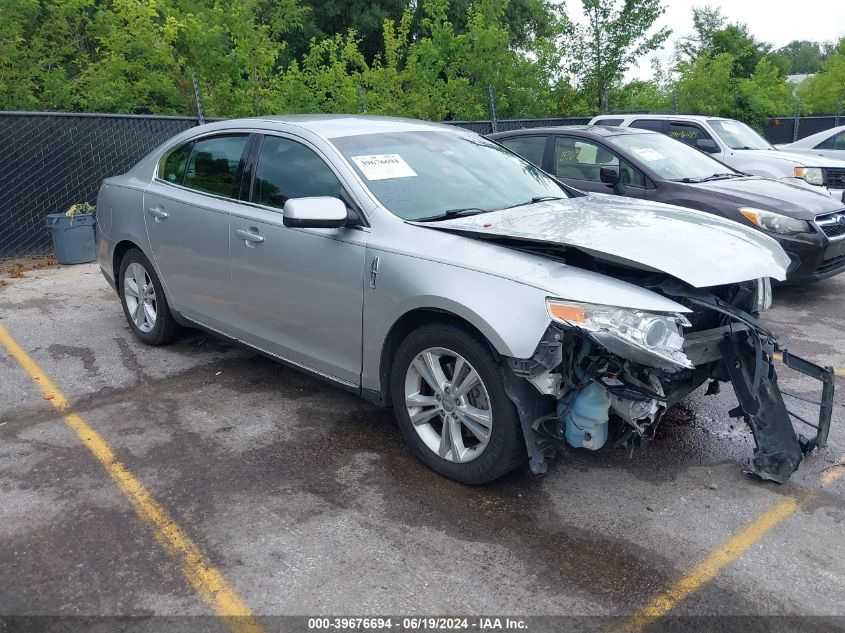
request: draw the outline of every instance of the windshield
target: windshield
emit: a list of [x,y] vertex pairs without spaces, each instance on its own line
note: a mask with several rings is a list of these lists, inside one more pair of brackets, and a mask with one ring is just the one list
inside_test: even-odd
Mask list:
[[773,149],[772,145],[770,144],[751,128],[742,122],[731,120],[712,119],[707,122],[730,149]]
[[541,170],[504,148],[481,137],[446,131],[410,131],[379,133],[330,139],[366,184],[381,204],[396,215],[407,220],[438,219],[446,214],[479,213],[530,203],[538,198],[556,198],[567,197],[565,190]]
[[608,142],[621,150],[628,152],[651,170],[660,178],[667,180],[699,180],[711,177],[717,174],[734,173],[732,169],[701,152],[681,142],[659,133],[643,133],[641,134],[627,134],[608,137]]

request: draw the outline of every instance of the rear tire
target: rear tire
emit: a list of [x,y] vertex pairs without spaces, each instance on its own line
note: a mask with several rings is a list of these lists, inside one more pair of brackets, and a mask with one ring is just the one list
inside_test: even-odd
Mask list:
[[506,394],[497,361],[484,340],[477,334],[450,324],[430,324],[411,332],[401,344],[393,361],[391,375],[391,399],[401,432],[417,456],[434,471],[446,477],[466,484],[482,484],[497,479],[528,459],[516,408]]
[[174,319],[170,310],[160,281],[152,265],[143,252],[135,247],[126,252],[121,261],[118,279],[119,294],[126,319],[136,337],[146,344],[155,346],[167,344],[178,337],[180,328]]

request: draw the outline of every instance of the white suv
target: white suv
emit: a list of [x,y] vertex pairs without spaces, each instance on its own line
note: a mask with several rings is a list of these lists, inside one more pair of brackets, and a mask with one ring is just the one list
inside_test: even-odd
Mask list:
[[605,115],[592,118],[590,125],[629,127],[658,131],[709,154],[730,167],[746,173],[769,177],[817,189],[824,188],[835,199],[845,201],[845,161],[829,158],[824,158],[808,153],[785,152],[777,149],[746,124],[732,119],[697,115],[674,115],[629,114],[625,115]]

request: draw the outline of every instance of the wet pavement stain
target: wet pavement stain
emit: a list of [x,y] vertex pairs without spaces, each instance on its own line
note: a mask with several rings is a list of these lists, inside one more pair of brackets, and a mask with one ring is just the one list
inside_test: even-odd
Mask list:
[[85,370],[90,377],[96,377],[100,373],[93,350],[88,348],[72,346],[63,344],[52,344],[46,349],[53,359],[71,358],[75,358],[81,361]]

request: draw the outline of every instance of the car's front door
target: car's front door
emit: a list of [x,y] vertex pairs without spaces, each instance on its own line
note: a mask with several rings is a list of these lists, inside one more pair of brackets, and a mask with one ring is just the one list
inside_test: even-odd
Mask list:
[[[555,137],[551,165],[554,174],[571,186],[586,191],[609,194],[622,191],[626,197],[644,198],[646,179],[644,174],[604,146],[580,137],[560,135]],[[620,188],[601,181],[600,174],[603,167],[615,168],[620,175]]]
[[243,157],[250,135],[229,133],[202,138],[178,147],[164,157],[160,164],[155,178],[144,193],[144,213],[147,232],[155,263],[168,290],[175,309],[186,317],[217,329],[225,329],[231,315],[233,304],[229,260],[229,215],[236,192]]
[[254,152],[255,164],[249,167],[252,184],[246,200],[233,206],[229,239],[234,295],[240,307],[237,321],[238,337],[261,349],[306,368],[356,386],[360,384],[362,319],[365,252],[369,229],[353,226],[336,229],[303,229],[284,226],[282,208],[289,198],[325,196],[341,197],[343,188],[336,174],[316,151],[298,140],[282,136],[268,135],[259,140]]

